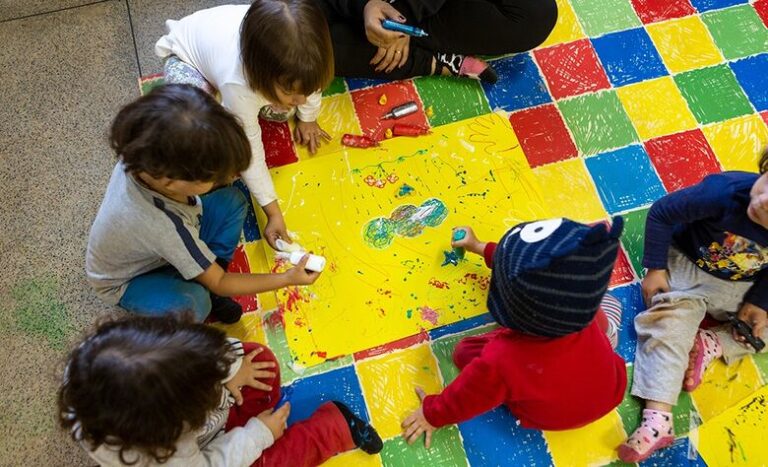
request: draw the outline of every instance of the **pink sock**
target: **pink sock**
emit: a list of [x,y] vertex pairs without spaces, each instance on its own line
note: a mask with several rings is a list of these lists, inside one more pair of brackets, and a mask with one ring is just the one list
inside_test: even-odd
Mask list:
[[633,433],[618,449],[619,458],[623,461],[631,463],[639,462],[648,458],[651,454],[657,450],[667,446],[674,442],[674,433],[672,419],[672,413],[648,409],[644,409],[643,411],[641,424]]

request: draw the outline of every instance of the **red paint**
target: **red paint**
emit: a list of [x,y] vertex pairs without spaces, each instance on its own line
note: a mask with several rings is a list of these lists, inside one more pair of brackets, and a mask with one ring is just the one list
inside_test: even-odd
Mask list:
[[589,39],[585,39],[533,51],[536,59],[549,86],[552,96],[558,99],[609,88],[610,84],[596,53]]
[[[412,81],[399,81],[365,89],[355,90],[350,93],[363,134],[377,140],[383,140],[385,136],[385,130],[391,126],[391,121],[380,118],[391,108],[413,100],[417,103],[419,110],[412,114],[400,118],[396,121],[401,124],[429,127],[420,98]],[[382,92],[388,96],[388,103],[386,107],[379,105],[378,100]]]
[[425,342],[429,340],[429,335],[423,330],[418,334],[411,336],[388,343],[352,354],[356,362],[368,358],[380,355],[397,350],[405,349],[414,345]]
[[768,27],[768,0],[757,0],[753,5],[758,14],[761,18],[766,27]]
[[685,132],[656,138],[645,142],[644,146],[666,190],[670,192],[696,184],[706,175],[721,172],[721,167],[711,147],[700,129],[696,129]]
[[291,286],[283,289],[286,295],[286,299],[284,303],[284,308],[288,311],[293,311],[297,304],[301,302],[309,302],[309,298],[303,295],[300,287],[296,286]]
[[[251,273],[247,257],[245,253],[243,245],[241,243],[236,249],[233,257],[229,264],[227,271],[233,273]],[[232,297],[234,301],[241,305],[244,313],[252,312],[258,310],[258,300],[256,295],[246,295],[242,296],[236,296]]]
[[553,103],[513,113],[508,117],[531,167],[535,167],[572,158],[578,155],[577,149],[557,108]]
[[450,289],[450,288],[447,282],[440,281],[435,278],[430,278],[429,283],[428,281],[429,285],[430,285],[439,289]]
[[428,134],[430,133],[430,129],[426,127],[413,125],[401,124],[396,124],[392,126],[392,132],[394,136],[416,136]]
[[371,147],[378,146],[378,142],[371,138],[367,136],[347,134],[344,134],[341,141],[343,145],[350,147],[361,148],[367,148]]
[[297,327],[301,327],[306,326],[306,323],[302,318],[298,317],[294,322],[294,323]]
[[635,10],[644,24],[691,15],[697,13],[689,0],[631,0]]
[[287,122],[277,122],[259,119],[259,124],[261,128],[261,133],[262,143],[264,147],[266,163],[269,168],[279,167],[299,161],[297,156],[289,125]]
[[315,355],[316,355],[320,358],[325,359],[327,358],[327,352],[323,351],[314,351],[310,354]]

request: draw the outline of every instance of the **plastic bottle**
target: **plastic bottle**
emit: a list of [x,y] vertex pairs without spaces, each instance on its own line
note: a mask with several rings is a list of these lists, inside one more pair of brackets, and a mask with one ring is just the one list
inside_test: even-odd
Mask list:
[[296,252],[280,252],[276,253],[277,257],[289,260],[292,265],[297,265],[305,255],[309,257],[304,269],[317,272],[322,272],[326,264],[326,259],[322,256],[305,253],[305,252],[298,251]]

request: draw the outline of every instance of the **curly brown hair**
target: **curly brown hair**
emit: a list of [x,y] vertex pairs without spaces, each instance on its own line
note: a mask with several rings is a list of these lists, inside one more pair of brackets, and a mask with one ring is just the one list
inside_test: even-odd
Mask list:
[[209,413],[221,402],[221,381],[226,378],[233,359],[229,343],[222,331],[191,320],[191,314],[180,317],[145,317],[131,316],[110,321],[100,325],[69,354],[62,384],[58,392],[58,417],[61,427],[71,432],[74,441],[84,441],[93,451],[102,445],[118,447],[121,463],[132,464],[124,455],[131,450],[138,450],[161,464],[174,455],[176,442],[185,430],[195,430],[203,426]]
[[186,84],[168,84],[157,88],[123,108],[113,121],[110,137],[111,146],[123,162],[127,171],[132,173],[145,172],[156,178],[165,177],[176,180],[204,182],[229,183],[232,178],[250,166],[251,150],[249,142],[239,121],[209,95],[196,87]]

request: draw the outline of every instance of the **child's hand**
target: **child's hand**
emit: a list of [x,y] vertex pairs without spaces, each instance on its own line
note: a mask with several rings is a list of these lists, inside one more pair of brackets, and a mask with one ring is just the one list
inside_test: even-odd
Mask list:
[[[752,327],[752,335],[757,338],[762,338],[763,331],[768,324],[768,312],[765,310],[755,305],[744,302],[737,315],[738,318]],[[746,343],[746,339],[734,330],[732,331],[733,337],[737,342]]]
[[284,219],[281,213],[269,216],[268,215],[268,220],[264,230],[264,236],[270,247],[276,250],[276,239],[282,239],[290,243],[291,241]]
[[284,273],[288,281],[288,285],[309,285],[314,283],[320,275],[320,272],[308,271],[305,268],[310,255],[304,255],[298,264]]
[[290,411],[290,402],[287,402],[276,410],[272,409],[267,410],[259,414],[257,418],[269,428],[273,435],[275,441],[281,437],[286,429],[287,418],[288,418]]
[[[423,413],[423,403],[419,408],[410,415],[401,425],[403,429],[403,436],[409,445],[418,439],[423,432],[425,435],[425,447],[429,450],[431,443],[432,433],[437,429],[427,421]],[[425,392],[421,388],[417,387],[415,390],[419,398],[422,402],[426,396]]]
[[331,136],[326,132],[315,122],[304,122],[298,119],[294,131],[294,141],[304,145],[308,145],[311,154],[315,154],[321,143],[321,139],[325,139],[326,141],[331,141]]
[[245,356],[239,369],[232,379],[224,385],[234,397],[237,405],[242,405],[243,399],[241,388],[245,386],[265,391],[269,391],[273,388],[258,379],[263,379],[274,378],[276,374],[272,371],[268,371],[264,369],[275,368],[275,363],[270,361],[251,361],[265,349],[260,347]]
[[461,226],[457,227],[454,227],[452,231],[452,240],[454,233],[458,230],[462,230],[467,233],[463,239],[455,241],[451,240],[451,246],[455,248],[464,248],[468,251],[481,255],[483,255],[487,243],[479,241],[470,227],[466,226]]
[[387,48],[393,44],[396,39],[406,35],[402,33],[387,30],[382,27],[382,21],[388,19],[403,23],[407,20],[399,11],[388,3],[382,0],[369,0],[366,4],[363,11],[365,30],[367,39],[373,45],[379,47]]
[[651,306],[651,301],[652,297],[659,293],[671,291],[669,283],[668,274],[665,269],[649,269],[645,277],[642,282],[642,291],[646,306]]

